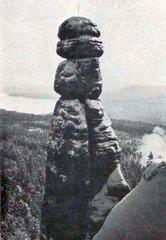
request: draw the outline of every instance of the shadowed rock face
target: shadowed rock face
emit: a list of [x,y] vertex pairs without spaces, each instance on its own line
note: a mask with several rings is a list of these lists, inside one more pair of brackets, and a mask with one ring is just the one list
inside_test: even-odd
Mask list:
[[124,199],[115,206],[106,219],[105,223],[100,230],[92,240],[145,240],[164,240],[166,236],[166,200],[165,196],[166,188],[166,163],[161,163],[157,165],[152,165],[147,168],[140,183],[136,187],[133,191],[128,194]]
[[[98,59],[103,53],[102,43],[96,40],[100,33],[95,25],[88,19],[78,17],[74,17],[65,21],[60,27],[58,35],[60,39],[57,46],[57,54],[68,59],[60,63],[55,76],[54,88],[61,96],[55,107],[48,147],[48,154],[46,176],[46,182],[41,221],[41,229],[46,239],[63,240],[76,240],[91,239],[101,226],[109,212],[115,204],[121,200],[123,196],[129,192],[129,187],[123,177],[118,163],[120,151],[116,136],[111,126],[111,122],[106,115],[99,99],[98,98],[102,90],[102,81]],[[118,181],[114,182],[115,174],[117,177]]]
[[84,105],[79,102],[79,100],[64,100],[60,99],[57,103],[54,112],[54,116],[52,123],[52,131],[49,142],[48,149],[48,154],[46,176],[46,186],[42,214],[42,232],[46,234],[47,238],[51,237],[58,240],[63,239],[78,239],[81,237],[82,231],[86,231],[86,225],[87,219],[85,214],[88,207],[89,175],[88,173],[89,169],[88,132],[85,115]]

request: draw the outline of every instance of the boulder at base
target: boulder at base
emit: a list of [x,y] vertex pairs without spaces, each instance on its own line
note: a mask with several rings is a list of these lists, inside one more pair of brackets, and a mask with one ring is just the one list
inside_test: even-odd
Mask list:
[[105,220],[109,213],[118,202],[122,200],[122,199],[130,190],[129,186],[125,180],[121,171],[120,164],[117,164],[116,168],[115,169],[110,175],[107,180],[100,192],[98,192],[89,204],[89,220],[88,231],[89,237],[88,235],[87,239],[92,239],[91,236],[94,236],[98,231],[103,224]]
[[166,240],[166,200],[165,196],[166,190],[166,163],[163,162],[157,165],[150,165],[146,170],[142,179],[135,189],[131,192],[120,202],[115,206],[106,219],[105,222],[100,230],[95,236],[92,240]]

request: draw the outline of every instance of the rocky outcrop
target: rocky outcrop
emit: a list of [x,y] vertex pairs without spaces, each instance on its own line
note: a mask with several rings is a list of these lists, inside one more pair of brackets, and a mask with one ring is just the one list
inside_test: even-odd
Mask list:
[[[101,34],[96,26],[88,19],[77,17],[72,17],[64,22],[60,27],[58,35],[60,39],[57,45],[57,53],[61,56],[68,59],[59,64],[55,77],[54,88],[61,96],[55,107],[54,115],[48,148],[48,152],[45,194],[43,204],[41,223],[42,232],[47,239],[67,240],[82,239],[91,239],[101,226],[109,212],[115,204],[121,200],[123,196],[129,192],[129,187],[122,175],[119,164],[120,149],[117,142],[117,138],[111,126],[111,122],[106,115],[99,99],[98,98],[102,90],[102,81],[98,59],[103,53],[102,43],[95,39]],[[114,181],[115,175],[117,176],[118,181]]]
[[105,183],[101,189],[89,203],[89,229],[86,240],[87,239],[92,239],[92,238],[97,231],[99,231],[100,228],[104,222],[107,216],[120,200],[122,200],[125,195],[129,192],[129,187],[122,174],[119,163],[117,164],[114,171],[111,173]]
[[165,226],[166,222],[166,215],[165,211],[166,207],[165,195],[166,187],[166,163],[162,162],[162,163],[156,165],[154,164],[150,165],[146,170],[141,181],[132,192],[131,192],[120,202],[113,209],[108,216],[104,224],[100,230],[92,240],[142,240],[144,239],[149,240],[158,240],[156,239],[164,240],[166,235],[166,230]]
[[60,63],[57,70],[55,78],[54,87],[55,91],[59,93],[63,98],[64,99],[81,99],[85,98],[96,99],[98,98],[102,90],[102,79],[100,71],[99,62],[98,58],[87,58],[83,59],[77,59],[67,60]]

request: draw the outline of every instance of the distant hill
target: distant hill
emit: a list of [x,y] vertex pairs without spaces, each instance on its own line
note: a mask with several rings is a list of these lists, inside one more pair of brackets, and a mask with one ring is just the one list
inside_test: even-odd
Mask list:
[[115,93],[107,92],[102,95],[103,104],[106,110],[111,117],[118,119],[122,119],[134,121],[139,121],[148,122],[154,124],[159,124],[166,125],[166,86],[161,87],[151,86],[131,86],[126,88],[125,88],[120,91]]
[[118,93],[114,93],[113,95],[114,99],[125,100],[123,101],[131,100],[131,99],[135,101],[147,101],[154,102],[163,101],[165,98],[165,103],[166,101],[166,87],[164,86],[131,86],[124,88],[120,91]]

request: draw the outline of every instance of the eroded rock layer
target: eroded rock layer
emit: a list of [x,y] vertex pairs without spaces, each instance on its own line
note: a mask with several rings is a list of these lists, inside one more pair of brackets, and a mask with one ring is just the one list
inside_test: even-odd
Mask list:
[[69,58],[67,59],[76,58],[81,58],[94,57],[98,57],[102,56],[103,52],[102,42],[98,41],[94,38],[92,38],[88,36],[81,36],[81,37],[74,39],[62,40],[58,42],[57,47],[57,54],[64,58]]
[[102,79],[100,71],[99,62],[98,58],[86,58],[82,59],[67,60],[60,63],[57,70],[55,78],[54,87],[55,91],[62,95],[63,99],[79,99],[83,98],[84,99],[88,98],[93,99],[97,99],[99,96],[102,90]]

